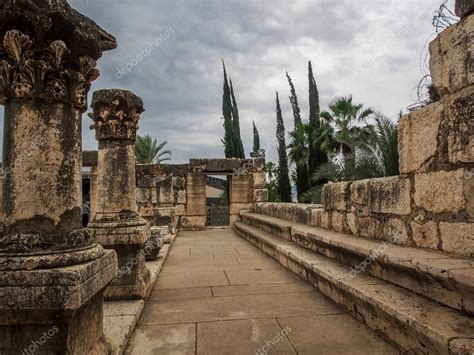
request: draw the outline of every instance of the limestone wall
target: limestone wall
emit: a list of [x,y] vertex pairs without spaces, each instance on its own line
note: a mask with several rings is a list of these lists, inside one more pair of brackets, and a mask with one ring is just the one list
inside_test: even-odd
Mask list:
[[433,249],[469,257],[474,256],[474,75],[472,60],[472,39],[474,35],[474,16],[470,16],[442,33],[430,45],[430,66],[434,85],[441,95],[441,100],[404,116],[400,121],[399,130],[400,176],[352,182],[345,182],[325,185],[323,192],[323,203],[324,211],[320,212],[327,228],[372,238],[384,239],[394,237],[399,244]]
[[189,164],[175,165],[165,164],[137,165],[137,201],[140,214],[154,225],[172,224],[186,230],[203,229],[206,224],[206,175],[227,175],[230,179],[230,212],[231,224],[240,218],[238,213],[242,210],[255,209],[255,202],[267,201],[268,196],[265,179],[264,164],[264,159],[251,159],[247,160],[233,159],[192,159]]
[[400,176],[350,182],[330,183],[323,188],[323,208],[312,208],[307,205],[294,206],[282,204],[257,204],[257,212],[301,222],[301,218],[295,216],[295,209],[303,211],[303,220],[309,219],[308,224],[346,233],[371,238],[390,240],[398,244],[437,250],[462,256],[474,257],[474,60],[474,49],[472,42],[474,35],[474,15],[470,15],[441,33],[430,45],[430,67],[433,84],[441,96],[441,100],[406,115],[400,120],[399,129]]

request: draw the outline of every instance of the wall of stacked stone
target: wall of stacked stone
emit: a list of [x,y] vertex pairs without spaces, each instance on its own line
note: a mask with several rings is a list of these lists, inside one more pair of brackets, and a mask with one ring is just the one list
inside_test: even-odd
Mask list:
[[168,224],[172,229],[177,227],[181,217],[186,215],[186,177],[190,169],[189,164],[176,165],[154,164],[137,164],[136,171],[136,177],[137,187],[136,191],[139,213],[154,226],[159,226]]
[[230,220],[231,224],[240,219],[239,212],[243,210],[254,210],[256,202],[266,201],[268,197],[263,159],[192,159],[189,164],[176,165],[166,164],[137,165],[136,171],[137,175],[137,202],[140,214],[154,225],[163,225],[168,223],[185,230],[198,230],[206,227],[206,210],[205,206],[206,194],[206,175],[226,175],[230,177]]
[[400,176],[351,182],[328,184],[323,189],[323,210],[318,212],[321,226],[343,232],[379,239],[393,238],[399,244],[433,249],[468,257],[474,257],[474,64],[473,60],[474,16],[470,15],[441,33],[430,45],[430,68],[433,84],[441,96],[441,100],[401,117],[399,128]]

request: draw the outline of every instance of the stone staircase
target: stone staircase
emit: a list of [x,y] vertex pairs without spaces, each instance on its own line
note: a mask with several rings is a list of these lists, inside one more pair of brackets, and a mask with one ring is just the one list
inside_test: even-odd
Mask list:
[[235,222],[234,227],[238,235],[252,243],[281,264],[311,284],[349,313],[395,344],[403,351],[413,354],[474,354],[474,264],[473,260],[454,256],[439,252],[393,244],[388,241],[375,240],[332,231],[310,225],[312,216],[321,212],[319,206],[293,204],[290,212],[282,214],[276,212],[286,210],[282,204],[277,208],[265,208],[257,205],[257,212],[241,211],[242,221]]

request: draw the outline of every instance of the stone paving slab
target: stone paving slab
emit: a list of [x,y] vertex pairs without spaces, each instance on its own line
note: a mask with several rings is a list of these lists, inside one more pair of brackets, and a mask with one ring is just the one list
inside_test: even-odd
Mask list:
[[189,324],[143,326],[136,329],[125,354],[149,355],[188,354],[195,354],[196,332],[196,323]]
[[[312,349],[306,354],[342,354],[344,349],[350,349],[359,346],[367,353],[374,354],[395,353],[392,347],[367,328],[345,315],[321,294],[309,285],[287,271],[276,262],[257,249],[249,249],[247,242],[237,237],[231,229],[194,232],[180,232],[175,242],[154,290],[146,304],[140,320],[127,350],[127,354],[135,355],[148,354],[254,354],[261,349],[267,354],[288,354],[305,353],[306,349]],[[227,250],[230,244],[233,248],[245,250],[245,255],[232,258],[220,258],[209,261],[206,256],[206,248],[210,251]],[[325,330],[339,328],[355,337],[340,336],[332,349],[327,348],[329,341],[324,342]],[[183,252],[182,245],[191,245],[200,251],[206,260],[192,259]],[[195,287],[186,287],[198,284],[204,280],[212,284],[222,282],[220,275],[226,276],[226,284]],[[291,333],[282,333],[286,326],[293,326]],[[292,335],[300,348],[295,348],[291,336]],[[343,319],[348,323],[341,327],[339,319]],[[178,253],[174,253],[175,245],[180,248]],[[319,346],[311,336],[320,340]],[[162,290],[163,285],[171,288]]]
[[224,271],[219,270],[217,271],[190,271],[186,272],[162,275],[159,279],[157,285],[157,289],[170,289],[185,288],[196,287],[211,286],[228,285],[229,283]]
[[282,327],[289,329],[288,337],[299,355],[306,354],[337,354],[344,355],[348,354],[355,355],[377,354],[392,355],[396,355],[400,353],[396,350],[388,347],[386,343],[373,333],[367,331],[366,327],[362,323],[355,320],[349,315],[344,314],[342,315],[329,315],[305,317],[277,318]]
[[[204,323],[198,323],[197,328],[197,354],[208,355],[237,354],[241,355],[256,354],[258,349],[265,350],[264,354],[297,354],[288,339],[284,334],[279,324],[276,319],[246,319],[242,320],[223,321]],[[275,341],[271,340],[275,337]],[[215,339],[219,339],[218,343]]]
[[230,270],[225,271],[231,285],[240,285],[257,284],[288,283],[300,281],[297,277],[292,273],[283,269],[276,269],[274,270],[266,268],[262,268],[258,269]]
[[215,297],[247,295],[272,294],[285,293],[313,292],[314,288],[310,285],[304,283],[297,282],[293,283],[285,283],[263,284],[242,285],[220,286],[216,286],[212,287],[212,292]]
[[211,287],[194,287],[190,288],[170,289],[156,289],[150,294],[150,299],[165,300],[170,300],[187,299],[194,298],[213,297],[213,292]]

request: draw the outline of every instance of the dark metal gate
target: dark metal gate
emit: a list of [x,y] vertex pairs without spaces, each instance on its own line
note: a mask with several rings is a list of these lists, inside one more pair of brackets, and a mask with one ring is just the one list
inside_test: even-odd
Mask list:
[[230,224],[230,210],[229,206],[207,206],[207,225],[210,226],[229,226]]

